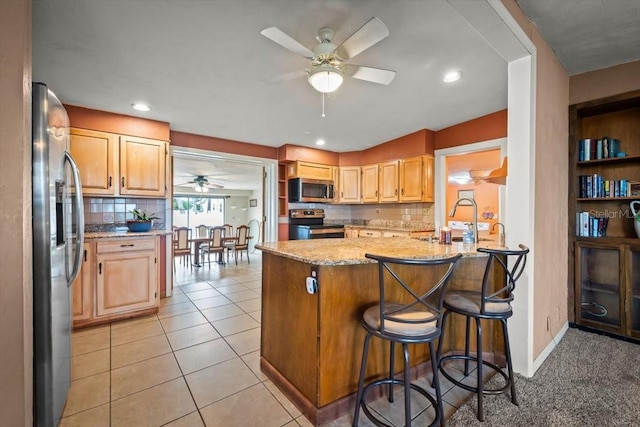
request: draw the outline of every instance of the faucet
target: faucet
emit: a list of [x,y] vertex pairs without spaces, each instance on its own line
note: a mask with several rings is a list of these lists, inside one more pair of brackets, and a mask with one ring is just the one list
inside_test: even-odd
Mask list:
[[499,234],[499,242],[501,246],[505,246],[505,228],[504,224],[498,222],[494,224],[491,229],[493,231],[496,226],[501,226],[502,228],[502,234]]
[[454,204],[449,214],[449,217],[453,217],[460,202],[465,201],[469,202],[473,207],[473,216],[472,220],[474,237],[474,242],[477,244],[479,241],[478,237],[477,218],[477,205],[474,199],[466,198],[459,198]]

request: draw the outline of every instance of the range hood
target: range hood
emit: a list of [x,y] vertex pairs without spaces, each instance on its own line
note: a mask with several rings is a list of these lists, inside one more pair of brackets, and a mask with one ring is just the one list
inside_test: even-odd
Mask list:
[[485,182],[490,183],[502,185],[506,185],[507,172],[508,164],[508,158],[509,157],[505,156],[502,163],[501,167],[493,170],[483,179]]

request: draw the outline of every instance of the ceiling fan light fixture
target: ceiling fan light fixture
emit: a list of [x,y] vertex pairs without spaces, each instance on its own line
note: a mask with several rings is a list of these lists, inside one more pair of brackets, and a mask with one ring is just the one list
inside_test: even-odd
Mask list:
[[199,193],[204,193],[209,191],[209,189],[200,184],[199,184],[194,187],[195,191]]
[[443,81],[449,83],[454,82],[458,80],[462,77],[462,73],[459,71],[453,71],[449,72],[444,76]]
[[343,82],[343,77],[342,72],[338,69],[329,65],[322,65],[309,72],[308,81],[316,90],[322,93],[329,93],[333,92],[339,88]]

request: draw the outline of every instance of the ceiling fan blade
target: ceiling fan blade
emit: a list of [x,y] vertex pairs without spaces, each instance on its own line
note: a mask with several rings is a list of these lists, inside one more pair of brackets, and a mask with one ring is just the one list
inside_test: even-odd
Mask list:
[[348,75],[354,78],[375,83],[386,85],[391,83],[395,77],[396,73],[395,71],[369,67],[353,65],[347,65],[346,67]]
[[345,60],[352,58],[363,51],[387,37],[390,33],[386,25],[377,17],[373,17],[342,43],[336,50],[342,50],[346,55]]
[[270,27],[261,31],[261,34],[266,37],[285,48],[306,58],[311,59],[315,56],[313,52],[285,33],[276,27]]

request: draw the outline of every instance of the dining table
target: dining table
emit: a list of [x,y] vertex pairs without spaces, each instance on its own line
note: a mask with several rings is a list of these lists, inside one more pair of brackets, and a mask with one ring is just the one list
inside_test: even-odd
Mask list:
[[208,243],[211,239],[208,237],[198,237],[189,239],[189,241],[193,246],[194,257],[192,265],[195,267],[201,267],[202,265],[200,262],[200,248],[203,243]]

